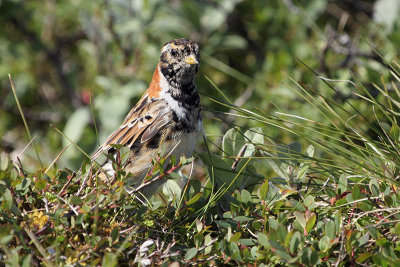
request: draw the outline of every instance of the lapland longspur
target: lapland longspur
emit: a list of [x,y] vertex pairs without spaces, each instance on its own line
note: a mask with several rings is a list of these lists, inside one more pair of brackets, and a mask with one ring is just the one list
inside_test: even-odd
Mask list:
[[[130,177],[126,183],[132,188],[136,188],[140,185],[152,166],[152,161],[157,155],[161,142],[165,147],[165,155],[174,156],[178,159],[182,156],[191,157],[199,135],[202,131],[202,120],[200,112],[200,100],[195,83],[195,76],[199,69],[200,57],[198,43],[185,39],[176,39],[165,44],[162,49],[160,59],[147,90],[139,101],[130,111],[120,127],[111,134],[92,156],[92,160],[97,160],[101,154],[115,154],[116,150],[112,144],[122,145],[129,148],[129,156],[123,167]],[[166,179],[162,179],[143,188],[139,191],[146,196],[153,195]],[[101,174],[112,178],[115,174],[111,161],[108,159],[100,163],[102,170]]]

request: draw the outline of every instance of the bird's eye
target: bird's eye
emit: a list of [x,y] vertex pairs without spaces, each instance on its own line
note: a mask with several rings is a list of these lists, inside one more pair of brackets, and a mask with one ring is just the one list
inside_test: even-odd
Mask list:
[[177,56],[178,53],[176,49],[172,49],[171,52],[170,52],[173,57]]

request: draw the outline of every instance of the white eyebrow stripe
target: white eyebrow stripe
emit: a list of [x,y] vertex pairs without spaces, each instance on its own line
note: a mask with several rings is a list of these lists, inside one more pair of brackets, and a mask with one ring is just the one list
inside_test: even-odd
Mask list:
[[170,44],[168,44],[164,46],[162,50],[162,53],[166,52],[166,51],[170,50]]

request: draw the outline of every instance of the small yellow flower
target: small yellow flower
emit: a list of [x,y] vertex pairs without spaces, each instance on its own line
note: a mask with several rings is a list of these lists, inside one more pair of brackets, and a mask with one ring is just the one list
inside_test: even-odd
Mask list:
[[31,222],[30,223],[31,228],[35,228],[37,227],[39,229],[43,228],[43,227],[49,220],[49,216],[44,214],[42,211],[34,210],[34,212],[27,215]]

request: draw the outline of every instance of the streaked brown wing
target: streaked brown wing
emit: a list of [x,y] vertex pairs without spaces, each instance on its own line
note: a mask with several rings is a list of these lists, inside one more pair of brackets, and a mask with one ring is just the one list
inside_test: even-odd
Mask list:
[[170,110],[167,105],[165,100],[161,100],[147,101],[148,104],[139,109],[138,108],[144,100],[143,98],[128,114],[128,115],[125,119],[123,124],[107,138],[103,145],[99,147],[97,151],[93,153],[92,158],[95,159],[104,152],[108,151],[111,147],[111,144],[119,144],[130,148],[138,142],[142,144],[149,141],[164,127],[170,122],[169,117],[167,114]]

